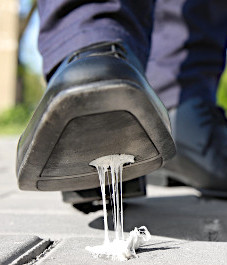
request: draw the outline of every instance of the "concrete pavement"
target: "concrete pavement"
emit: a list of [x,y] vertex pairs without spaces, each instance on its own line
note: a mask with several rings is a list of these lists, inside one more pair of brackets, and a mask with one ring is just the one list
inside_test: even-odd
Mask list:
[[[103,239],[103,216],[101,210],[86,214],[62,202],[60,192],[26,192],[18,190],[15,175],[15,168],[16,138],[0,138],[0,264],[77,264],[120,264],[120,262],[115,262],[103,259],[95,259],[85,250],[85,246],[101,244]],[[127,261],[131,264],[138,264],[138,260],[142,264],[223,264],[227,265],[227,216],[227,201],[200,198],[200,194],[196,190],[185,187],[172,188],[154,187],[148,183],[148,194],[147,198],[128,199],[124,204],[125,230],[126,234],[136,226],[146,225],[152,235],[152,240],[138,251],[139,258]],[[111,216],[108,222],[111,228]]]

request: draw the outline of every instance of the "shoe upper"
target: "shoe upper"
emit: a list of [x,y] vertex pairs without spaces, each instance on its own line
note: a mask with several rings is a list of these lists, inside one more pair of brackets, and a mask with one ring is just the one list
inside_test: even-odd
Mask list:
[[[132,52],[128,46],[120,42],[102,42],[96,44],[90,45],[75,52],[69,55],[61,64],[55,72],[51,79],[48,85],[48,89],[59,82],[61,86],[66,83],[81,84],[85,82],[92,81],[103,80],[103,76],[106,80],[106,78],[121,77],[124,79],[127,71],[125,73],[124,66],[125,62],[126,62],[143,74],[144,70],[141,64],[137,58]],[[119,66],[124,67],[124,68],[115,68],[113,64],[119,64],[119,62],[123,63]],[[131,78],[136,79],[131,76]]]
[[155,96],[156,109],[164,121],[167,128],[170,133],[170,121],[166,109],[158,97],[150,87],[150,85],[146,79],[144,74],[144,70],[140,62],[128,46],[120,41],[114,42],[103,42],[91,45],[75,52],[68,56],[62,63],[49,81],[46,94],[51,90],[51,95],[53,96],[63,90],[71,86],[86,84],[102,80],[127,80],[140,85],[145,88],[145,92],[147,95],[152,94],[153,99]]
[[177,149],[177,157],[171,161],[167,163],[167,168],[180,174],[185,178],[185,182],[193,186],[203,188],[220,189],[227,190],[227,121],[223,110],[204,101],[200,98],[194,98],[183,103],[176,109],[170,111],[170,116],[172,127],[173,137],[175,141]]

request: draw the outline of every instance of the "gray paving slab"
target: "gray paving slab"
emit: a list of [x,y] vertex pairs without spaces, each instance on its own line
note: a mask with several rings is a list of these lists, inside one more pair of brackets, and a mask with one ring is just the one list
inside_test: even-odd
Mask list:
[[[151,244],[139,253],[139,260],[144,264],[163,264],[227,264],[224,249],[227,254],[227,210],[227,201],[201,198],[199,192],[191,188],[185,187],[168,188],[162,187],[155,187],[148,184],[148,198],[127,199],[124,205],[124,230],[129,233],[135,226],[146,225],[153,236]],[[0,247],[6,256],[8,250],[6,236],[11,236],[12,242],[19,242],[26,247],[29,234],[33,239],[37,237],[44,239],[60,240],[60,243],[39,260],[44,264],[97,264],[109,264],[109,261],[93,259],[83,248],[87,245],[101,244],[103,237],[103,214],[101,210],[86,214],[62,202],[61,194],[56,192],[26,192],[18,190],[15,172],[15,157],[17,138],[0,138]],[[112,229],[111,214],[108,221],[110,229]],[[138,264],[138,260],[130,260],[129,263]],[[220,242],[197,242],[197,241],[218,241]],[[180,246],[173,246],[172,241]]]
[[8,264],[12,262],[16,259],[22,255],[31,248],[41,242],[41,240],[39,237],[30,235],[1,235],[0,246],[0,263],[1,265]]
[[91,219],[87,217],[79,218],[78,215],[73,216],[65,215],[57,215],[51,214],[47,215],[36,213],[38,214],[30,214],[32,215],[20,214],[22,215],[6,214],[1,214],[0,217],[1,223],[0,230],[0,234],[8,234],[12,233],[17,234],[33,234],[41,236],[43,238],[49,237],[54,240],[57,239],[74,236],[77,237],[78,235],[83,236],[87,236],[91,235],[101,237],[104,235],[100,230],[90,228],[88,225],[88,220]]
[[[153,238],[152,240],[138,251],[139,259],[130,259],[127,264],[156,264],[174,265],[178,264],[191,265],[205,265],[209,264],[216,265],[227,265],[227,243],[201,242],[177,241],[164,238]],[[100,239],[89,237],[91,238],[83,238],[73,238],[64,240],[57,245],[56,247],[40,260],[37,264],[41,265],[58,264],[70,265],[74,264],[83,265],[118,264],[122,264],[122,262],[113,262],[113,261],[101,258],[95,258],[84,248],[88,245],[93,246],[103,243]]]
[[[165,236],[182,239],[217,241],[227,241],[227,222],[226,201],[200,199],[194,196],[188,195],[175,196],[153,197],[137,199],[128,199],[124,206],[124,227],[126,232],[132,230],[135,226],[146,225],[153,234],[159,236]],[[83,235],[92,234],[98,237],[103,230],[103,214],[101,210],[87,215],[66,204],[62,203],[60,194],[48,193],[34,193],[19,192],[4,199],[0,200],[0,218],[1,220],[0,233],[31,233],[45,237],[61,238],[70,235]],[[109,226],[112,227],[112,217],[110,212],[109,217]]]
[[[161,236],[165,236],[182,239],[213,241],[227,241],[227,213],[226,208],[227,206],[226,201],[212,200],[205,200],[188,194],[183,196],[169,196],[152,198],[152,197],[134,200],[130,200],[130,203],[126,204],[124,215],[125,221],[125,230],[127,231],[131,230],[134,226],[142,225],[146,225],[151,232],[155,235]],[[89,224],[95,228],[95,220],[93,225]]]

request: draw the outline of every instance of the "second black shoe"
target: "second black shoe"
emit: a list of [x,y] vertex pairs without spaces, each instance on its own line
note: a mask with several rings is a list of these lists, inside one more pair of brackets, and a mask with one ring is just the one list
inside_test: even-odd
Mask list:
[[171,178],[201,190],[204,195],[227,198],[227,120],[225,116],[224,110],[207,102],[200,98],[193,98],[180,104],[178,108],[169,111],[173,130],[173,135],[177,149],[177,155],[170,161],[166,164],[164,168],[153,173],[157,177]]

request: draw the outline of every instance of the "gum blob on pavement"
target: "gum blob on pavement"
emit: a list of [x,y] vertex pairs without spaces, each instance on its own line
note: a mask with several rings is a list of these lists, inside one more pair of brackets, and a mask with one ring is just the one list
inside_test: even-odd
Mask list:
[[[134,163],[134,156],[130,155],[120,154],[122,155],[112,155],[101,157],[95,160],[90,163],[91,166],[95,166],[98,172],[99,176],[100,183],[102,195],[103,204],[104,222],[104,230],[105,232],[104,243],[101,245],[90,247],[92,246],[87,246],[86,248],[90,253],[96,257],[102,257],[123,261],[133,258],[137,257],[136,251],[139,247],[145,243],[150,240],[151,236],[149,232],[145,226],[137,227],[132,231],[131,231],[127,240],[124,239],[123,226],[123,211],[122,188],[122,179],[123,165],[125,164]],[[110,241],[109,236],[109,232],[107,219],[106,198],[106,177],[108,180],[109,188],[110,190],[110,182],[112,185],[112,195],[113,219],[115,234],[115,239],[112,241]],[[109,179],[108,168],[110,171],[111,179]]]

